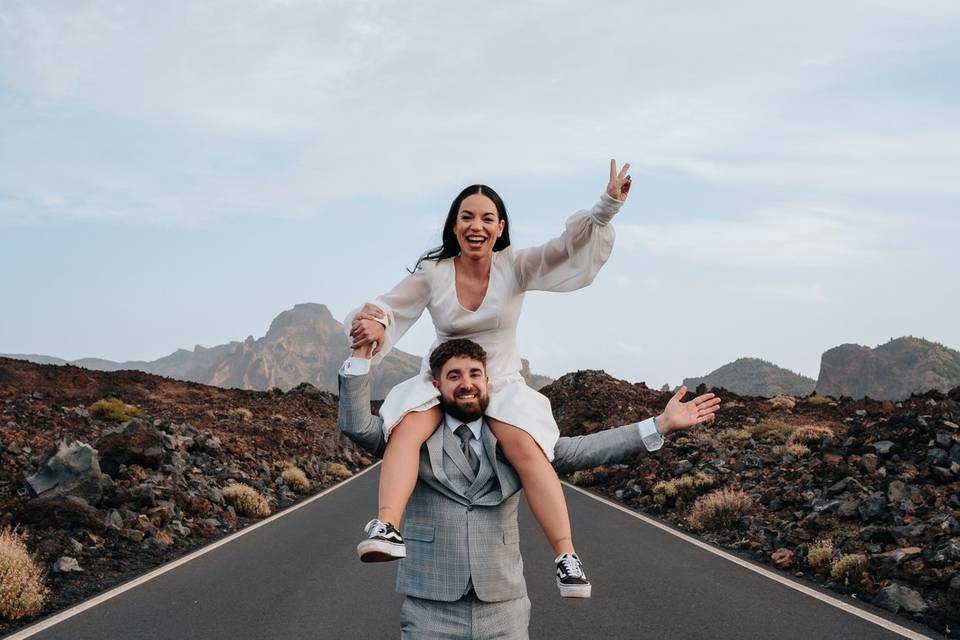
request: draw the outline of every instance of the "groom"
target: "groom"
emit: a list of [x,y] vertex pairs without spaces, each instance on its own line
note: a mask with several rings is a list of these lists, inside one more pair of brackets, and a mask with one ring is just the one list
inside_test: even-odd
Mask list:
[[[445,419],[421,449],[418,481],[409,501],[402,526],[407,556],[400,562],[395,589],[406,596],[401,611],[401,638],[483,638],[526,639],[531,609],[522,572],[517,514],[521,485],[517,474],[498,448],[496,439],[482,418],[488,401],[485,351],[473,341],[458,339],[444,342],[431,353],[430,364]],[[686,389],[682,386],[658,417],[584,436],[559,438],[555,447],[553,465],[561,474],[623,460],[643,451],[655,451],[663,445],[663,435],[712,419],[721,400],[708,393],[682,404]],[[339,381],[340,397],[338,423],[341,431],[366,450],[381,457],[386,446],[380,417],[370,414],[369,360],[354,355],[341,366]],[[476,439],[459,428],[466,425]]]

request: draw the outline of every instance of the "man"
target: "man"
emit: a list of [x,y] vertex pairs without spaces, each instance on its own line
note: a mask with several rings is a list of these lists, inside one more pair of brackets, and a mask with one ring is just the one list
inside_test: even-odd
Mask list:
[[[484,349],[472,341],[459,339],[440,344],[430,356],[430,368],[439,392],[444,421],[421,449],[418,480],[401,525],[406,557],[400,562],[395,589],[407,596],[401,608],[401,638],[486,638],[527,639],[530,610],[522,569],[517,512],[521,487],[518,476],[497,447],[496,440],[482,418],[488,399]],[[708,393],[682,404],[686,388],[682,386],[659,417],[583,436],[560,438],[555,446],[553,466],[563,473],[626,459],[642,451],[655,451],[663,445],[663,435],[712,419],[721,400]],[[339,430],[371,453],[381,456],[385,447],[381,418],[370,414],[369,361],[355,354],[340,368]],[[574,589],[587,582],[583,574],[565,573],[558,568],[558,582]],[[371,541],[386,544],[397,543],[384,532],[371,531]]]

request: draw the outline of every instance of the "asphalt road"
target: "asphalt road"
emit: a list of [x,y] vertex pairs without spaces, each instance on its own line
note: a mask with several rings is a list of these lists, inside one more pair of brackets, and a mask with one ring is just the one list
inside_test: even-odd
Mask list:
[[[393,591],[395,568],[391,563],[362,565],[354,553],[363,525],[374,512],[379,467],[311,503],[203,555],[29,637],[41,640],[162,640],[201,638],[206,640],[398,638],[401,597]],[[527,508],[521,510],[521,544],[532,605],[530,638],[549,640],[613,638],[758,639],[808,640],[822,636],[834,640],[891,639],[904,637],[748,570],[567,487],[575,541],[594,588],[590,600],[560,599],[555,583],[552,555]],[[869,606],[867,610],[935,638],[934,634]]]

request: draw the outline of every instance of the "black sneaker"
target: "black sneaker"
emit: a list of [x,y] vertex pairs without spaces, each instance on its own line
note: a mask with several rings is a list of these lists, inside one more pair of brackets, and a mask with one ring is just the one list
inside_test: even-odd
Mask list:
[[405,546],[402,536],[391,524],[382,522],[377,519],[373,519],[363,528],[368,537],[357,546],[358,554],[362,562],[380,562],[396,560],[405,557]]
[[591,594],[591,585],[584,573],[581,561],[576,554],[564,553],[555,559],[557,567],[557,583],[562,597],[589,598]]

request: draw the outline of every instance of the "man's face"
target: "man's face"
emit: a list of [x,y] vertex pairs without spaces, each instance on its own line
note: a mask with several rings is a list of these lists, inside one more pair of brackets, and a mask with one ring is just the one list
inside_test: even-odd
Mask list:
[[460,356],[451,358],[443,365],[439,379],[434,379],[434,384],[440,392],[440,405],[442,410],[455,418],[464,422],[471,422],[481,417],[486,410],[489,400],[487,389],[487,378],[483,363],[474,359]]

